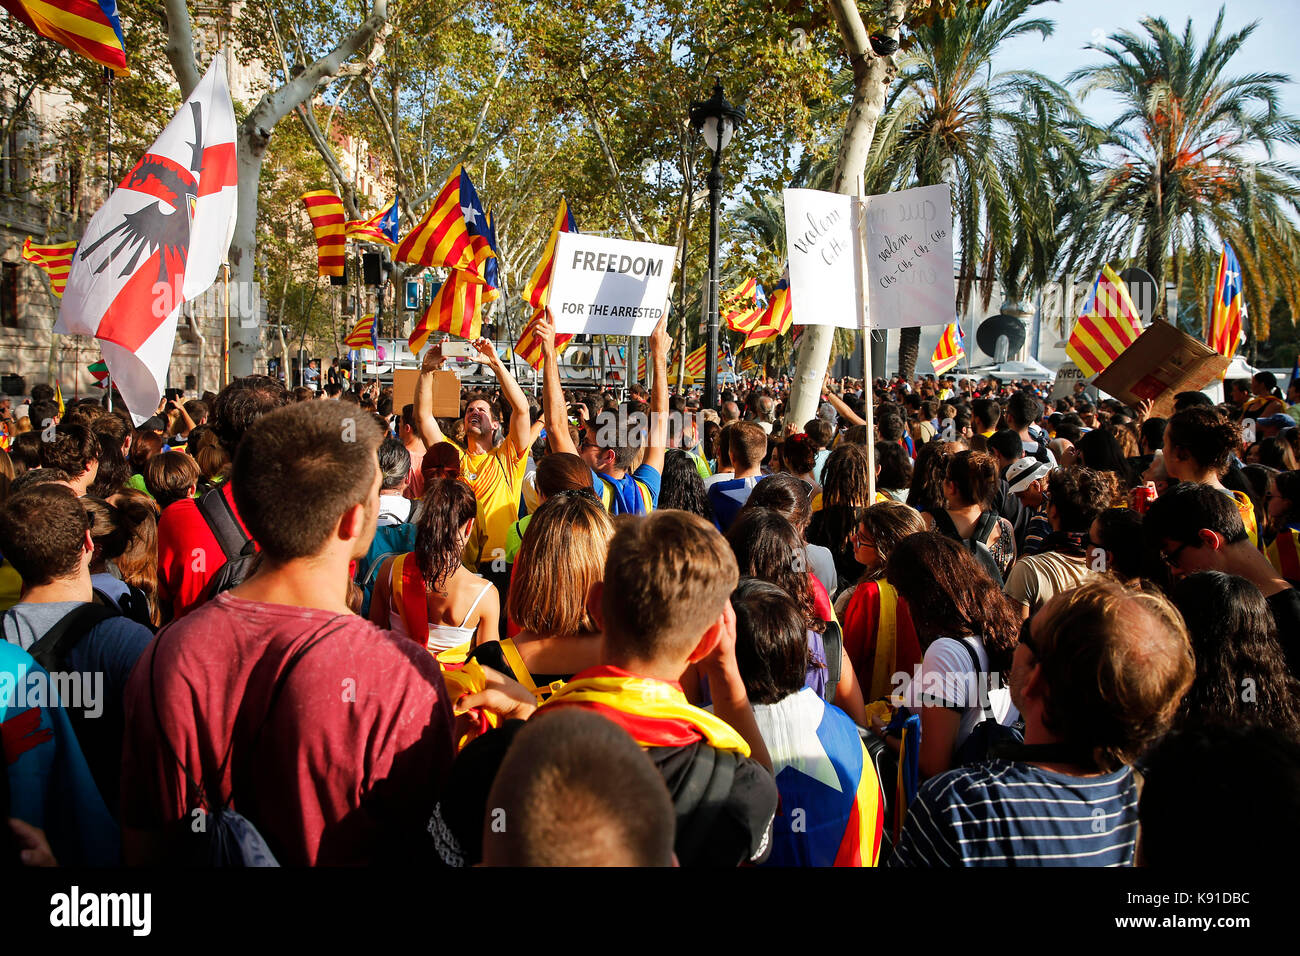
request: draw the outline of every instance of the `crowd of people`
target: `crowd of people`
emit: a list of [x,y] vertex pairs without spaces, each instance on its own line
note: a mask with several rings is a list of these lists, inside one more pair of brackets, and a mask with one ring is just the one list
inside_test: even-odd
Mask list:
[[268,376],[247,376],[199,399],[169,398],[142,424],[92,398],[61,407],[42,385],[23,403],[0,402],[10,446],[0,454],[0,717],[6,773],[0,775],[0,855],[8,865],[313,864],[734,866],[1202,865],[1284,853],[1300,844],[1300,387],[1284,397],[1272,382],[1230,383],[1221,405],[1198,392],[1178,394],[1167,417],[1084,392],[1049,402],[1041,385],[955,377],[863,382],[827,378],[815,419],[791,420],[787,380],[745,382],[705,408],[698,389],[669,389],[663,325],[648,339],[650,387],[565,392],[552,325],[540,323],[545,368],[539,394],[527,395],[485,339],[475,344],[497,387],[462,389],[460,417],[434,416],[441,345],[428,349],[409,405],[378,384],[288,390]]

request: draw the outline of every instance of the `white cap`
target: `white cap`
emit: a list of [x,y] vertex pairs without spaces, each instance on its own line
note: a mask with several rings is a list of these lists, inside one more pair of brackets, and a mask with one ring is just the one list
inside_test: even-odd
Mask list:
[[1010,464],[1006,474],[1010,492],[1015,493],[1025,491],[1034,481],[1044,478],[1053,469],[1049,464],[1038,462],[1035,458],[1023,457]]

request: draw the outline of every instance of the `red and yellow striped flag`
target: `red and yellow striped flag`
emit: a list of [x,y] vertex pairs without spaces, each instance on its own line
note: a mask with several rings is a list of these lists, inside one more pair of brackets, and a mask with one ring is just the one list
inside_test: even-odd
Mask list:
[[396,196],[390,206],[377,212],[367,219],[346,222],[345,231],[348,240],[382,244],[392,248],[396,245],[399,216],[398,200]]
[[1066,347],[1067,356],[1074,361],[1087,377],[1098,374],[1110,365],[1141,333],[1141,320],[1124,283],[1107,263],[1095,283],[1092,301],[1077,321]]
[[931,362],[935,374],[941,376],[945,374],[958,364],[965,355],[964,350],[964,341],[962,329],[959,323],[954,322],[947,326],[932,355]]
[[22,248],[22,258],[34,264],[47,274],[53,294],[60,299],[63,295],[72,259],[77,246],[77,241],[51,245],[37,245],[33,243],[31,237],[27,237]]
[[470,340],[480,338],[483,305],[487,294],[497,297],[496,291],[476,280],[464,270],[452,270],[447,279],[438,287],[428,308],[413,329],[408,341],[411,351],[416,354],[424,347],[431,333],[437,331],[448,333]]
[[[696,379],[704,377],[706,372],[707,343],[700,346],[685,357],[685,372],[687,376]],[[724,368],[726,363],[726,351],[720,344],[717,354],[718,368]]]
[[302,198],[312,223],[318,250],[318,276],[343,276],[345,269],[347,236],[346,231],[346,219],[341,199],[329,190],[317,190],[303,194]]
[[485,262],[496,257],[490,243],[487,219],[472,183],[463,167],[457,166],[423,218],[401,241],[394,255],[396,261],[431,267],[444,267],[465,272],[469,278],[480,283],[486,283]]
[[743,375],[757,370],[757,361],[750,355],[745,355],[741,357],[740,366],[740,371]]
[[1240,342],[1244,309],[1242,292],[1243,288],[1242,271],[1234,252],[1229,244],[1224,242],[1216,279],[1216,285],[1211,307],[1210,330],[1207,343],[1219,354],[1229,357],[1234,355]]
[[768,300],[767,306],[759,320],[752,326],[738,351],[767,342],[788,332],[792,325],[792,305],[788,272],[774,289]]
[[360,320],[348,334],[344,341],[345,345],[352,349],[375,349],[373,330],[375,319],[374,315],[367,315]]
[[[558,235],[562,232],[577,233],[577,227],[566,200],[562,198],[557,211],[553,227],[538,263],[525,285],[523,293],[524,298],[534,309],[534,314],[523,330],[514,350],[515,354],[536,370],[541,371],[544,365],[542,343],[535,333],[536,327],[549,300],[549,287],[553,270]],[[571,334],[556,334],[557,353],[562,352],[572,338]]]
[[525,285],[523,295],[525,300],[536,309],[544,307],[549,302],[549,286],[553,270],[556,245],[561,232],[578,233],[576,223],[567,205],[567,201],[562,197],[555,219],[552,231],[538,263]]
[[763,317],[768,303],[762,287],[755,278],[750,278],[724,296],[721,306],[726,324],[730,330],[748,334]]
[[124,42],[116,0],[0,0],[0,4],[16,18],[41,35],[122,75],[128,75]]
[[[544,310],[538,309],[524,328],[514,350],[516,355],[536,370],[541,371],[544,365],[543,345],[541,339],[536,334],[536,325],[544,315]],[[562,354],[572,338],[572,334],[556,333],[556,354]]]
[[1291,527],[1283,529],[1266,549],[1266,555],[1278,574],[1294,585],[1300,586],[1300,530]]

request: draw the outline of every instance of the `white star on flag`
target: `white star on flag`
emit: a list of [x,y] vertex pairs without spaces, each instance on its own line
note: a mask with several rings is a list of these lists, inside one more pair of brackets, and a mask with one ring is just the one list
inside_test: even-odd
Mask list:
[[477,210],[472,207],[464,206],[460,207],[464,218],[471,225],[477,227],[477,219],[479,214]]

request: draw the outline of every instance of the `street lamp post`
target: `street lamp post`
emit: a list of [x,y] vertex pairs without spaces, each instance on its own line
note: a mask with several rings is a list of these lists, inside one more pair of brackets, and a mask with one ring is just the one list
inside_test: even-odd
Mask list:
[[693,127],[702,133],[703,139],[712,153],[712,161],[707,180],[710,206],[709,277],[706,307],[708,331],[704,407],[715,407],[718,402],[718,377],[717,356],[719,341],[719,285],[718,252],[719,210],[722,180],[720,169],[721,153],[728,144],[737,125],[745,120],[744,108],[732,106],[725,98],[719,80],[715,79],[715,84],[710,100],[692,103],[690,109],[690,121]]

